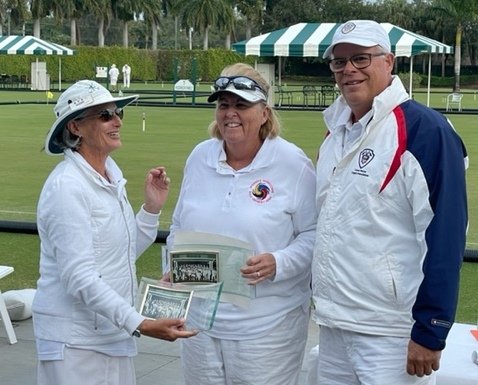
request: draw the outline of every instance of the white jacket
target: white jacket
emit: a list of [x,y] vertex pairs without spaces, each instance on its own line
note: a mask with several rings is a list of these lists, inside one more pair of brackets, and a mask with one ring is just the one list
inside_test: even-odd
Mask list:
[[464,250],[467,221],[464,150],[463,143],[444,116],[433,110],[410,100],[399,79],[395,77],[392,84],[374,99],[371,119],[356,142],[343,153],[344,137],[344,125],[351,112],[342,96],[323,113],[330,132],[321,147],[317,167],[317,202],[319,213],[313,265],[313,294],[317,309],[318,324],[369,334],[412,337],[414,341],[431,349],[443,349],[446,336],[454,320],[459,280],[459,271]]
[[107,159],[106,167],[111,183],[102,178],[77,152],[66,150],[64,160],[58,164],[49,176],[40,195],[37,214],[38,228],[41,241],[40,276],[33,304],[33,320],[36,339],[61,342],[74,346],[92,346],[113,343],[118,347],[118,341],[126,341],[131,338],[132,333],[144,319],[134,308],[137,285],[135,263],[138,256],[153,243],[157,234],[158,215],[151,214],[141,209],[135,218],[125,190],[126,181],[117,165],[111,158]]

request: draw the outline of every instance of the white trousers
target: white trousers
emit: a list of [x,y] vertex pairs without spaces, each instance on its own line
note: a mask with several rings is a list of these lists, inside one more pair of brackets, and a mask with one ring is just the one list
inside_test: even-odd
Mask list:
[[136,385],[136,378],[133,358],[127,357],[113,357],[100,353],[89,350],[75,349],[64,347],[64,360],[38,361],[37,382],[38,385]]
[[202,333],[192,338],[181,340],[181,348],[182,368],[186,385],[297,385],[302,364],[308,329],[309,314],[299,307],[288,314],[282,323],[269,334],[261,338],[246,340],[227,340],[214,338]]
[[408,338],[366,335],[320,326],[318,356],[316,368],[317,372],[316,376],[309,375],[309,378],[316,378],[316,385],[429,385],[434,385],[436,380],[435,372],[429,376],[419,377],[409,375],[406,371]]

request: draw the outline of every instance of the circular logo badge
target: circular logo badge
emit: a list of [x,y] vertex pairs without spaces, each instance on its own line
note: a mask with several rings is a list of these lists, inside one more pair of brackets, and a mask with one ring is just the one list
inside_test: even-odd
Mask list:
[[261,179],[252,183],[250,187],[249,194],[253,201],[261,204],[266,202],[270,200],[274,191],[272,185],[269,181]]

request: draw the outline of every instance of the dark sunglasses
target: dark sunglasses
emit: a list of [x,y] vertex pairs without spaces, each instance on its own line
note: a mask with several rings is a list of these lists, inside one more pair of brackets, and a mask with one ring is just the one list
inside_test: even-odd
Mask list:
[[213,86],[215,91],[224,90],[231,84],[238,90],[251,90],[253,91],[257,89],[261,91],[265,94],[264,89],[254,80],[250,78],[243,76],[230,76],[232,77],[221,76],[215,80]]
[[74,120],[81,120],[92,117],[96,117],[100,119],[101,121],[106,122],[110,121],[115,117],[113,116],[118,116],[122,121],[124,114],[124,112],[122,108],[117,108],[113,109],[105,109],[93,114],[82,116],[80,116]]

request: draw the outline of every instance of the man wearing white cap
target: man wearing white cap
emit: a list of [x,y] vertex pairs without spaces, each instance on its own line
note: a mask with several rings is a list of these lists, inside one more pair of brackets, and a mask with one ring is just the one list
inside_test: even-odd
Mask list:
[[120,134],[124,107],[137,99],[137,95],[115,99],[108,90],[96,82],[82,79],[68,88],[59,98],[54,110],[56,118],[46,138],[45,151],[49,155],[63,154],[64,158],[49,175],[42,189],[37,210],[37,223],[41,242],[40,261],[40,275],[32,307],[34,329],[39,362],[37,375],[39,385],[91,385],[95,384],[132,385],[136,383],[133,359],[137,352],[134,336],[144,335],[169,340],[192,336],[196,332],[184,330],[184,320],[174,319],[148,320],[136,311],[134,303],[137,286],[135,261],[156,239],[159,216],[168,194],[169,182],[164,167],[154,167],[146,176],[143,205],[135,216],[127,197],[123,174],[109,154],[121,146]]
[[467,216],[465,177],[467,158],[463,143],[449,122],[443,115],[410,99],[399,78],[392,75],[394,59],[388,34],[377,22],[366,20],[353,20],[339,26],[325,54],[342,95],[324,113],[328,134],[321,147],[317,164],[317,195],[318,221],[312,270],[313,290],[317,321],[320,326],[320,343],[317,378],[319,384],[336,385],[366,384],[371,385],[421,385],[433,383],[447,335],[453,323],[457,304],[460,267],[464,251]]

